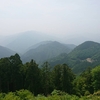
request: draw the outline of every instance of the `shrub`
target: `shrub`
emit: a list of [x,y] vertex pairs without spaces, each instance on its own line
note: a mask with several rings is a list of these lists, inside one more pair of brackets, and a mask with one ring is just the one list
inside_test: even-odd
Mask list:
[[54,89],[56,90],[52,91],[51,95],[63,95],[68,94],[59,90]]
[[88,91],[86,91],[84,95],[86,96],[91,94],[90,93],[89,91]]
[[16,95],[19,96],[21,100],[33,100],[34,96],[30,91],[26,90],[22,89],[24,90],[16,91]]
[[96,92],[92,95],[96,96],[100,96],[100,90]]

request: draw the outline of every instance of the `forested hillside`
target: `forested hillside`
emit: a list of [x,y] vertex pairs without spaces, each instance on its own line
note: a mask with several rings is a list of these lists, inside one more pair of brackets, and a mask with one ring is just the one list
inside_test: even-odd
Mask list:
[[0,100],[100,100],[100,0],[0,0]]
[[87,41],[83,43],[78,46],[74,49],[68,54],[63,54],[50,60],[49,61],[52,66],[53,66],[57,63],[62,64],[62,63],[66,63],[72,68],[75,73],[80,73],[88,67],[94,67],[100,64],[100,44],[92,41]]
[[100,66],[98,66],[92,69],[90,68],[87,69],[78,76],[77,76],[73,73],[71,68],[66,64],[58,64],[52,68],[50,66],[48,62],[46,62],[39,68],[37,63],[33,60],[24,64],[22,62],[19,55],[17,54],[16,54],[9,57],[3,58],[0,59],[0,91],[4,93],[13,92],[14,92],[17,90],[26,89],[32,92],[34,95],[43,94],[46,96],[49,94],[51,94],[53,90],[57,91],[52,93],[63,93],[59,91],[61,91],[65,92],[71,95],[73,94],[78,96],[82,96],[92,94],[97,91],[100,90],[100,83],[99,85],[100,79]]
[[75,47],[74,45],[68,44],[63,44],[56,41],[52,41],[50,42],[44,41],[46,42],[43,42],[34,46],[30,47],[32,48],[30,49],[25,53],[21,56],[22,60],[24,63],[31,60],[32,59],[33,59],[38,63],[40,64],[41,63],[48,60],[49,59],[50,59],[59,55],[63,53],[67,53],[67,54],[72,51],[72,49],[76,48]]
[[[51,70],[49,65],[48,62],[46,62],[39,68],[37,63],[33,60],[24,64],[23,65],[21,59],[20,61],[20,56],[18,54],[14,54],[16,55],[9,57],[0,59],[0,91],[5,92],[14,91],[22,89],[27,89],[34,93],[35,95],[41,93],[46,95],[50,93],[55,89],[61,90],[70,93],[72,92],[72,81],[74,80],[75,76],[69,67],[65,64],[55,66],[53,70]],[[60,84],[57,83],[59,82]],[[69,89],[66,89],[67,88]]]
[[[99,59],[100,61],[100,43],[95,42],[91,41],[87,41],[75,47],[75,45],[71,44],[63,44],[56,41],[44,41],[42,42],[41,42],[35,45],[33,45],[27,49],[28,51],[22,55],[23,54],[20,54],[22,62],[24,63],[28,62],[32,59],[33,59],[40,65],[44,63],[46,61],[48,61],[53,69],[54,65],[61,64],[65,63],[71,68],[74,73],[79,74],[83,71],[89,67],[93,67],[92,68],[98,65],[100,65]],[[15,52],[7,48],[0,46],[0,58],[4,57],[8,57],[14,54],[15,54]]]

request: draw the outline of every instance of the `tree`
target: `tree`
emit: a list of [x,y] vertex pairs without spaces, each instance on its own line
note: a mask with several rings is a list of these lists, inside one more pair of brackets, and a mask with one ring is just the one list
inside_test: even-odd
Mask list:
[[53,74],[54,78],[53,76],[53,79],[55,86],[56,89],[64,91],[68,93],[71,93],[72,91],[72,83],[75,77],[75,76],[71,70],[66,64],[61,64],[63,65],[58,65],[54,67]]
[[60,66],[62,65],[56,65],[52,71],[52,75],[53,79],[54,87],[56,90],[61,90],[62,86],[61,88],[61,78],[60,80],[61,74],[61,67]]
[[86,95],[86,93],[91,93],[91,95],[94,91],[92,84],[92,78],[91,69],[89,68],[87,69],[83,72],[75,79],[73,83],[74,85],[74,92],[75,94],[80,96],[81,95]]
[[70,68],[65,64],[61,65],[61,81],[62,85],[60,86],[62,86],[62,90],[68,93],[71,93],[72,91],[72,86],[73,88],[72,84],[73,80],[74,80],[75,76]]
[[22,79],[20,71],[21,65],[22,67],[22,62],[19,55],[18,54],[14,54],[16,55],[10,57],[9,59],[10,63],[10,81],[9,88],[10,86],[10,91],[13,91],[18,90],[22,88]]
[[15,91],[17,89],[21,89],[22,88],[21,85],[21,79],[20,68],[22,64],[22,60],[21,62],[20,57],[18,54],[17,54],[13,55],[13,56],[0,59],[0,87],[1,91],[6,92],[11,91]]
[[4,58],[0,59],[0,91],[4,92],[8,92],[10,89],[9,85],[10,81],[10,65],[9,58]]
[[52,88],[52,79],[50,67],[48,62],[46,62],[42,65],[41,72],[41,82],[42,86],[41,84],[42,88],[42,92],[46,95],[50,93],[53,89]]
[[95,91],[100,90],[100,66],[95,67],[93,70],[92,68],[92,72],[90,73],[92,73],[93,81],[93,86]]
[[31,60],[31,62],[27,63],[26,64],[27,67],[25,81],[25,88],[29,90],[36,95],[37,94],[38,94],[39,89],[40,85],[39,82],[40,84],[39,80],[39,76],[40,72],[38,66],[34,60]]

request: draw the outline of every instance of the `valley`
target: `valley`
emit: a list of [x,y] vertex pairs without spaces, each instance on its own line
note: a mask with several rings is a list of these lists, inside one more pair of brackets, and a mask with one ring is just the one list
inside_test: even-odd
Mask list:
[[[91,41],[86,41],[82,43],[77,46],[74,44],[67,44],[56,41],[53,41],[53,38],[47,41],[41,41],[49,38],[47,38],[45,39],[46,36],[38,40],[37,41],[39,43],[36,43],[36,39],[38,37],[39,33],[38,34],[35,32],[33,37],[33,32],[29,32],[29,34],[26,33],[28,32],[25,32],[13,39],[16,39],[8,45],[4,46],[6,47],[1,46],[0,53],[0,58],[4,57],[8,57],[16,53],[18,53],[20,56],[23,63],[25,63],[31,61],[31,59],[33,59],[40,65],[44,63],[46,61],[48,61],[51,67],[53,67],[58,64],[67,64],[71,69],[72,67],[73,72],[77,74],[80,74],[81,72],[89,67],[93,68],[95,66],[99,65],[100,55],[100,43],[95,42]],[[12,38],[10,36],[10,38],[8,40]],[[28,41],[29,40],[31,41]]]

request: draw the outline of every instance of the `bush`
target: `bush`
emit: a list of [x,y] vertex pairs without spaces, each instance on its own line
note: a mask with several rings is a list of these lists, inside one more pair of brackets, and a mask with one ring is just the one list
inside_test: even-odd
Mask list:
[[32,100],[33,97],[34,99],[34,96],[30,91],[26,90],[19,90],[21,91],[16,91],[16,95],[20,97],[21,100]]
[[14,92],[9,92],[9,93],[5,95],[5,97],[1,100],[21,100],[19,96],[16,96]]
[[92,95],[96,96],[100,96],[100,90],[96,92]]
[[0,100],[4,100],[2,99],[4,98],[6,94],[4,93],[0,93]]
[[88,91],[86,91],[84,95],[86,96],[90,95],[90,92]]
[[54,89],[56,90],[52,91],[51,95],[65,95],[68,94],[59,90]]

